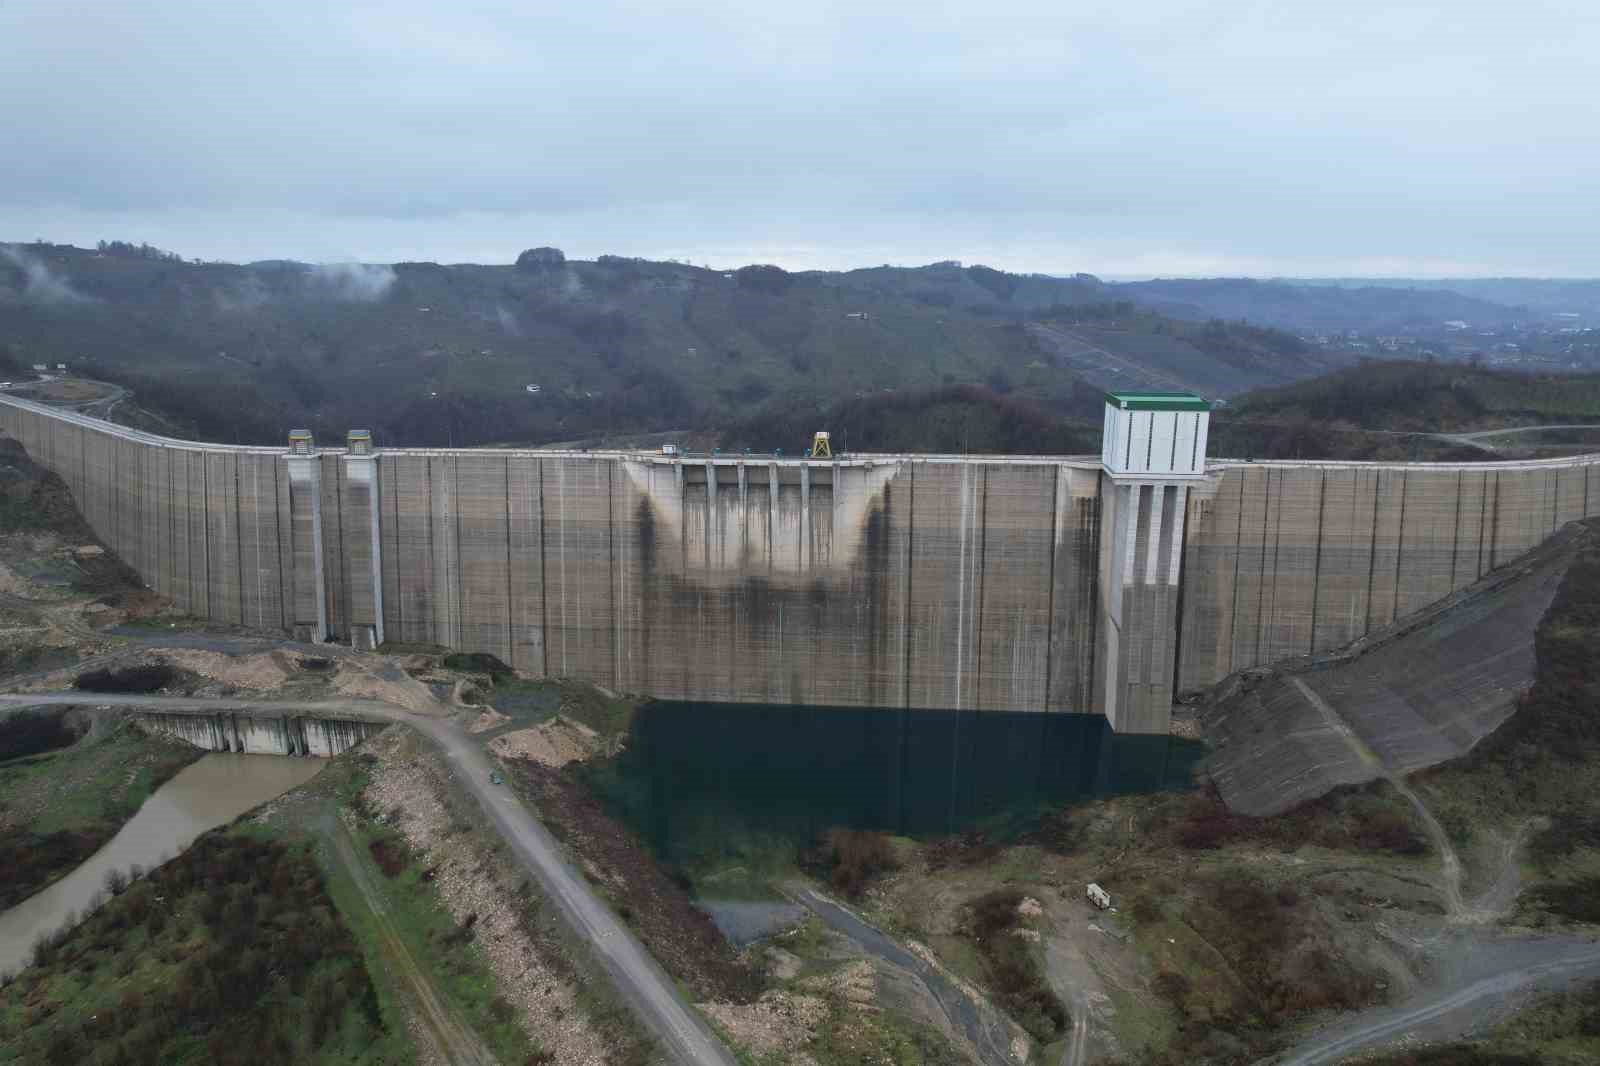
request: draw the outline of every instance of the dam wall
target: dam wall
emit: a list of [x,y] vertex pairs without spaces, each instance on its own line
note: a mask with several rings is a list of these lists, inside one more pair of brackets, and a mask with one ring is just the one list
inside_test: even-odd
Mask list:
[[1532,548],[1566,521],[1600,510],[1600,456],[1538,462],[1463,464],[1204,462],[1204,420],[1162,440],[1174,461],[1184,440],[1196,467],[1112,471],[1104,457],[879,455],[818,459],[526,450],[376,448],[363,432],[335,450],[295,433],[288,448],[234,447],[170,440],[7,396],[0,398],[0,428],[66,482],[91,528],[156,590],[192,615],[319,640],[434,644],[494,654],[526,675],[578,677],[617,690],[686,701],[1104,714],[1118,732],[1166,732],[1173,695],[1205,687],[1238,669],[1333,648],[1424,607]]
[[1565,523],[1600,512],[1600,455],[1547,461],[1467,464],[1395,464],[1295,462],[1212,462],[1206,488],[1191,495],[1184,551],[1183,605],[1179,626],[1178,687],[1181,692],[1204,688],[1237,670],[1299,656],[1323,654],[1416,613],[1536,547]]

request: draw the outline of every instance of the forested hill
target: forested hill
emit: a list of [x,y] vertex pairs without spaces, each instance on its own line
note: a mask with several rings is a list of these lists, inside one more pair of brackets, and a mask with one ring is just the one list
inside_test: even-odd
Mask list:
[[1052,418],[1073,412],[1098,417],[1098,390],[1111,386],[1190,388],[1215,397],[1296,380],[1328,370],[1329,356],[1286,333],[1234,323],[1178,321],[1115,299],[1116,290],[1088,276],[1060,279],[943,262],[925,267],[791,273],[766,265],[723,270],[605,256],[596,261],[569,261],[556,249],[532,249],[511,266],[417,264],[316,266],[278,261],[243,265],[193,262],[148,247],[114,243],[91,249],[35,243],[0,247],[0,356],[12,366],[65,362],[76,372],[129,385],[136,396],[118,415],[146,408],[160,418],[151,429],[227,441],[276,443],[290,427],[308,425],[324,440],[339,441],[350,427],[370,427],[389,444],[462,444],[568,440],[609,433],[744,426],[825,411],[889,390],[920,393],[976,386]]
[[[1181,318],[1243,320],[1296,330],[1330,332],[1354,329],[1366,332],[1401,333],[1418,329],[1435,329],[1454,319],[1475,327],[1501,327],[1532,322],[1548,316],[1519,303],[1498,302],[1495,297],[1521,294],[1509,287],[1469,295],[1442,286],[1449,283],[1338,284],[1241,278],[1211,278],[1207,279],[1168,279],[1117,284],[1113,288],[1121,297]],[[1474,284],[1463,280],[1462,288]]]

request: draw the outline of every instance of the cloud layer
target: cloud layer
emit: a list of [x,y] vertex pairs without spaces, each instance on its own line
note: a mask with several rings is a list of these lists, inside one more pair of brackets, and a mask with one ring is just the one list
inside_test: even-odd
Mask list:
[[0,93],[29,103],[0,115],[9,173],[0,187],[0,239],[142,239],[192,255],[234,258],[509,260],[524,246],[555,243],[578,257],[610,252],[731,264],[764,259],[802,268],[959,258],[1023,269],[1120,273],[1599,273],[1593,203],[1600,188],[1599,7],[1558,2],[1307,0],[1301,3],[1089,0],[939,7],[905,2],[649,5],[628,2],[326,5],[287,0],[266,9],[178,0],[104,5],[15,0],[0,8]]

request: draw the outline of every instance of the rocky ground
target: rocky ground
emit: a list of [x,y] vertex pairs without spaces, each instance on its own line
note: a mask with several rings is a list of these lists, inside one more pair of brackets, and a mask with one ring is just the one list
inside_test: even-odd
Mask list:
[[607,1062],[607,1038],[592,1026],[570,980],[570,969],[560,960],[545,957],[545,950],[529,937],[520,918],[524,902],[518,898],[517,881],[476,833],[465,831],[449,799],[448,769],[408,731],[391,729],[367,745],[376,759],[363,800],[400,832],[430,871],[439,896],[459,924],[470,921],[503,995],[517,1008],[519,1019],[534,1042],[554,1056],[552,1062],[585,1066]]

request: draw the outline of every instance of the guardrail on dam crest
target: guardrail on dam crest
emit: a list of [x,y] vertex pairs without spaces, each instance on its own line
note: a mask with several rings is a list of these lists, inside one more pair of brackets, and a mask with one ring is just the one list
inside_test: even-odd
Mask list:
[[1600,510],[1600,456],[1525,463],[1409,464],[1205,461],[1205,405],[1172,397],[1129,397],[1126,408],[1108,404],[1105,454],[1095,458],[875,455],[823,460],[520,450],[378,448],[358,430],[343,449],[317,448],[307,434],[283,448],[225,446],[170,440],[11,397],[0,397],[0,428],[67,484],[90,527],[155,589],[198,617],[367,646],[401,640],[491,653],[530,675],[577,676],[614,689],[683,700],[1102,713],[1122,732],[1166,732],[1173,692],[1207,686],[1236,669],[1337,646],[1434,602],[1530,549],[1565,522]]

